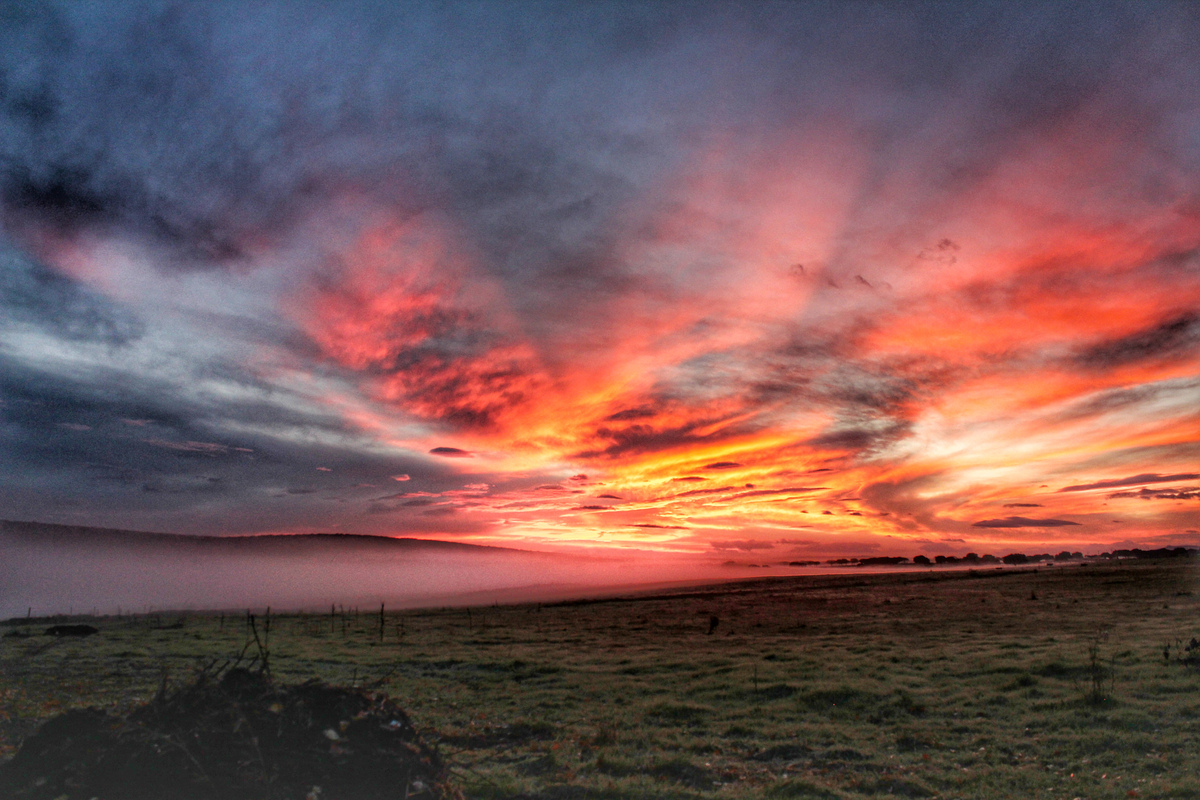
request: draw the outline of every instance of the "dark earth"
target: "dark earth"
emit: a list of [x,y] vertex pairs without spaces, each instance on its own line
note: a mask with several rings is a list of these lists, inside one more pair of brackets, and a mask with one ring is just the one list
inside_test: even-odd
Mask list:
[[17,800],[209,800],[359,800],[365,797],[435,800],[456,795],[445,787],[445,768],[440,757],[420,740],[407,715],[387,697],[358,689],[341,688],[314,681],[287,687],[276,686],[263,671],[229,667],[203,670],[184,687],[162,689],[154,699],[122,717],[98,709],[72,710],[50,720],[0,770],[0,796]]

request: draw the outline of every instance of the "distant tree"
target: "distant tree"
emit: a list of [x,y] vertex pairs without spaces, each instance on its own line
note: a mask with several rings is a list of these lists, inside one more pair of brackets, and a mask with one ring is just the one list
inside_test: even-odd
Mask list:
[[1073,556],[1069,551],[1062,551],[1054,556],[1055,561],[1068,561],[1072,560]]
[[989,554],[985,554],[980,557],[980,563],[985,563],[992,564],[999,563],[1000,559],[993,555]]
[[1027,555],[1022,553],[1011,553],[1001,558],[1004,563],[1013,565],[1024,564],[1030,560]]
[[972,552],[963,556],[962,560],[967,563],[978,563],[980,560],[980,556],[977,554]]
[[922,565],[927,566],[931,564],[931,560],[924,555],[916,555],[912,560],[914,564]]

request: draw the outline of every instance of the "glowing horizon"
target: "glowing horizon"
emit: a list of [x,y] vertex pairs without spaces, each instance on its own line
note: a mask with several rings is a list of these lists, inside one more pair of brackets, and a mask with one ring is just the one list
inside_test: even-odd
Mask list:
[[957,14],[911,9],[699,6],[694,17],[670,8],[531,9],[523,23],[494,8],[455,6],[455,13],[323,9],[304,22],[261,9],[236,22],[199,9],[154,17],[145,63],[130,55],[148,34],[136,10],[55,12],[71,44],[59,55],[48,22],[28,19],[12,52],[35,65],[19,75],[52,111],[5,111],[0,362],[4,425],[0,517],[198,533],[345,531],[534,547],[617,547],[766,559],[1200,545],[1200,94],[1195,91],[1200,21],[1181,5],[1117,6],[1089,21],[1051,3],[1032,15],[981,3]]

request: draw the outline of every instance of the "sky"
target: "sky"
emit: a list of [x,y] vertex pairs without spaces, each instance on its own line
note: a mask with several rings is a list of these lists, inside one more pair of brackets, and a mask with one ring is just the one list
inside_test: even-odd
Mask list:
[[713,3],[167,4],[10,2],[0,9],[0,518],[196,534],[341,532],[412,536],[536,549],[615,548],[761,560],[1200,545],[1200,8],[1188,3]]

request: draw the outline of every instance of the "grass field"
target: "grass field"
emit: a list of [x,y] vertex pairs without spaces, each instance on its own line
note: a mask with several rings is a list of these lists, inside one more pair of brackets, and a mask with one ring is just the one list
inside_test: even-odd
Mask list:
[[[456,783],[470,797],[685,797],[1200,798],[1200,671],[1180,663],[1181,647],[1200,634],[1197,566],[1176,561],[1055,567],[765,579],[647,596],[574,603],[386,613],[381,641],[378,609],[334,614],[271,615],[268,659],[276,680],[376,685],[408,709],[416,724],[453,764]],[[101,705],[119,708],[150,698],[165,678],[184,681],[196,664],[237,654],[247,642],[246,614],[175,614],[89,620],[101,633],[85,639],[0,638],[0,733],[5,756],[41,721],[67,707]],[[40,632],[46,626],[9,624],[1,629]],[[255,610],[261,636],[266,620]]]

